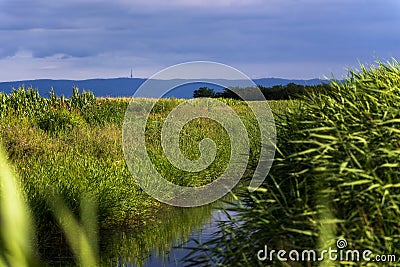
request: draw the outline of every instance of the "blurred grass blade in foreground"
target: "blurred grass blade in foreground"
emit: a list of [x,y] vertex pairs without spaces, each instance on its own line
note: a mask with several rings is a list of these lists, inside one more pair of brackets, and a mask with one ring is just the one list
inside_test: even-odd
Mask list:
[[1,242],[0,261],[0,266],[17,266],[21,267],[33,265],[34,260],[33,247],[33,229],[29,210],[26,204],[17,180],[10,167],[3,149],[3,147],[0,147],[0,177],[1,181],[0,196],[0,217],[1,233],[0,238]]

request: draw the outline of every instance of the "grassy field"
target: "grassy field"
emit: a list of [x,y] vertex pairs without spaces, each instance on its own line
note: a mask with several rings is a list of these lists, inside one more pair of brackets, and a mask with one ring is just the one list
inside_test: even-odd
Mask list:
[[[62,203],[78,218],[82,216],[82,200],[96,203],[97,216],[96,220],[100,229],[133,228],[156,222],[158,214],[167,214],[164,210],[171,208],[150,197],[139,187],[126,166],[122,149],[122,125],[126,108],[130,99],[95,98],[91,93],[74,90],[72,97],[68,99],[50,94],[49,98],[42,97],[33,89],[20,88],[7,95],[0,93],[0,141],[5,148],[8,159],[18,176],[18,185],[21,187],[31,213],[40,251],[45,250],[48,244],[63,240],[62,228],[54,210],[53,202]],[[223,172],[230,156],[230,143],[225,132],[218,124],[207,119],[195,119],[185,126],[181,134],[180,142],[183,154],[190,159],[197,159],[200,155],[197,143],[204,138],[211,138],[216,143],[217,153],[215,162],[203,171],[195,173],[185,172],[173,167],[162,152],[160,137],[163,122],[171,110],[184,101],[177,99],[163,99],[158,101],[149,117],[146,132],[147,150],[158,171],[175,184],[187,186],[197,186],[206,184]],[[259,150],[259,132],[256,127],[255,118],[243,102],[227,99],[223,100],[236,111],[243,121],[250,136],[252,162],[256,161]],[[271,101],[271,106],[281,112],[284,108],[284,102]],[[141,101],[157,101],[150,99],[142,99]],[[252,171],[249,163],[248,172]]]

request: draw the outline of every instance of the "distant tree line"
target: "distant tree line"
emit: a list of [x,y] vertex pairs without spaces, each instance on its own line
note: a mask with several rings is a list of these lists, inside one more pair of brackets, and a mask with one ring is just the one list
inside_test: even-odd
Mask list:
[[[329,84],[324,83],[317,85],[299,85],[294,83],[290,83],[286,85],[277,85],[270,87],[258,86],[264,96],[266,100],[283,100],[296,99],[305,94],[312,92],[319,92],[330,88]],[[220,98],[224,98],[241,99],[235,92],[240,92],[242,89],[244,94],[245,90],[249,90],[249,88],[231,88],[232,90],[226,88],[221,92],[215,92],[214,89],[206,87],[202,87],[194,91],[193,96],[195,98],[201,97]]]

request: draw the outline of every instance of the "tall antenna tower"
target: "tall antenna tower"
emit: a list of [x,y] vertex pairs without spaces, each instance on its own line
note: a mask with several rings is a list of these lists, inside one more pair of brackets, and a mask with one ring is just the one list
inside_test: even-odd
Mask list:
[[133,71],[131,67],[131,71],[130,78],[133,78]]

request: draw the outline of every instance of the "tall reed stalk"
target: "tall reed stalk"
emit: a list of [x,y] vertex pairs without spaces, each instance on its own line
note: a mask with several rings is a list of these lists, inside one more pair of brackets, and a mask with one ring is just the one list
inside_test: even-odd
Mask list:
[[270,249],[290,251],[292,249],[301,250],[336,248],[336,239],[346,239],[349,249],[362,251],[367,250],[373,251],[372,259],[375,255],[397,255],[397,262],[386,262],[386,266],[400,266],[400,82],[400,64],[395,60],[385,64],[378,62],[376,66],[360,66],[360,71],[350,71],[345,81],[332,81],[329,89],[311,93],[298,104],[292,106],[278,120],[278,154],[264,185],[255,193],[246,192],[241,194],[242,201],[236,204],[233,210],[237,211],[237,216],[228,222],[221,223],[215,239],[208,242],[201,248],[195,248],[187,259],[191,266],[285,266],[316,266],[320,264],[326,266],[359,265],[373,264],[364,261],[356,262],[334,261],[314,262],[310,261],[298,262],[281,262],[276,257],[271,261],[263,262],[257,259],[257,252],[267,245]]

